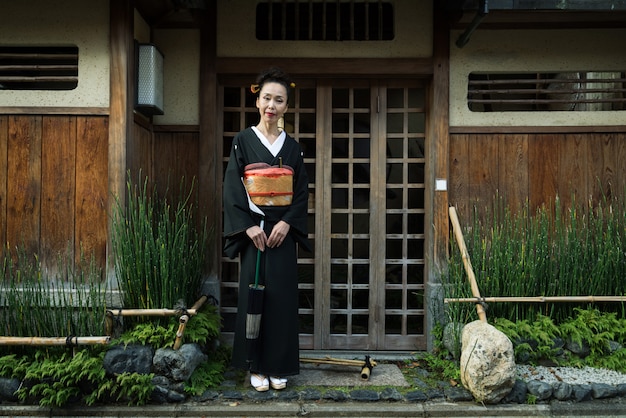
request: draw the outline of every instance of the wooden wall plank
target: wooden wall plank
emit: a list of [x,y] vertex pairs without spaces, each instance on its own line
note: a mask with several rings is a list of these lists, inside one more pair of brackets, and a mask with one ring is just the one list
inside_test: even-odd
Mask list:
[[470,213],[474,206],[482,210],[490,210],[495,198],[499,192],[499,177],[498,179],[500,161],[499,160],[499,140],[495,137],[491,137],[479,135],[472,135],[469,140],[468,155],[469,155],[468,188]]
[[616,182],[615,192],[622,200],[626,199],[626,133],[619,134],[614,134],[616,150],[615,152],[618,164],[617,167],[616,178]]
[[594,134],[570,134],[568,135],[563,135],[553,139],[559,143],[558,147],[554,152],[559,152],[559,174],[557,180],[557,187],[561,208],[570,208],[573,202],[583,203],[589,198],[589,190],[587,182],[586,169],[590,143],[593,141]]
[[109,149],[108,138],[109,127],[107,117],[77,117],[76,165],[76,222],[75,255],[80,258],[81,248],[85,255],[89,257],[93,255],[99,266],[105,266],[107,238],[108,211],[109,203],[108,153]]
[[529,137],[529,187],[528,198],[531,211],[533,211],[537,208],[548,202],[553,202],[559,190],[558,190],[560,167],[560,152],[562,135],[554,134],[537,134]]
[[469,203],[469,195],[467,179],[469,178],[469,135],[462,135],[450,135],[450,142],[449,181],[449,204],[456,208],[459,218],[462,223],[467,223],[471,219],[471,215]]
[[181,181],[184,181],[184,195],[188,193],[192,185],[192,181],[195,181],[194,203],[198,195],[199,161],[198,157],[199,149],[199,134],[187,132],[179,133],[159,132],[155,134],[154,153],[154,179],[157,184],[157,190],[160,196],[166,196],[169,201],[176,204],[181,193]]
[[13,249],[17,246],[23,247],[27,254],[38,254],[40,238],[41,178],[41,128],[42,120],[41,116],[9,116],[7,159],[7,241]]
[[593,138],[589,148],[589,157],[587,161],[587,166],[588,186],[592,199],[596,202],[600,201],[604,198],[612,198],[614,193],[615,174],[617,170],[616,149],[615,142],[612,134],[598,134]]
[[[141,182],[147,177],[151,183],[154,179],[153,168],[153,135],[151,131],[142,125],[135,123],[133,129],[133,138],[127,142],[127,165],[131,179],[134,184]],[[141,180],[139,175],[141,171]]]
[[519,210],[527,203],[529,179],[528,178],[528,135],[519,135],[502,135],[499,139],[499,160],[498,175],[499,179],[498,184],[502,189],[499,193],[505,197],[508,205],[513,210]]
[[157,193],[171,201],[173,197],[172,192],[172,188],[176,193],[178,187],[177,183],[178,181],[175,177],[175,171],[177,155],[177,141],[178,134],[167,132],[154,133],[155,138],[154,143],[154,178],[152,179],[156,184]]
[[4,248],[7,238],[7,172],[8,168],[7,164],[8,140],[8,116],[0,116],[0,243]]
[[70,260],[74,260],[74,214],[75,197],[76,116],[44,116],[42,123],[42,191],[41,214],[41,247],[40,254],[43,265],[52,273],[57,272],[57,260],[60,255],[67,256]]

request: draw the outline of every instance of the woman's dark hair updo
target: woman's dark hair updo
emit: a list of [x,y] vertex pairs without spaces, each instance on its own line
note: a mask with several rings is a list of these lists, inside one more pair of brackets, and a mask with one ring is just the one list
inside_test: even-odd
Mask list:
[[287,73],[277,67],[272,67],[262,71],[256,78],[256,84],[251,85],[251,92],[258,95],[265,83],[271,82],[275,82],[280,84],[284,86],[287,92],[287,100],[290,96],[290,91],[295,85]]

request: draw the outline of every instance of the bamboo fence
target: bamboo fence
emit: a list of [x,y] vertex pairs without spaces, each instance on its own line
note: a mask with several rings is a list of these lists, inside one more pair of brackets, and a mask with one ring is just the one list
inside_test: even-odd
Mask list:
[[[23,345],[38,346],[58,346],[101,345],[108,344],[111,339],[115,313],[111,310],[107,310],[105,319],[107,336],[80,337],[76,336],[60,337],[22,337],[0,336],[0,345],[11,346]],[[180,348],[184,334],[185,327],[191,316],[196,315],[202,306],[209,298],[204,294],[189,310],[181,309],[120,309],[116,311],[118,316],[170,316],[181,315],[179,321],[179,327],[176,334],[176,340],[174,344],[174,349]]]

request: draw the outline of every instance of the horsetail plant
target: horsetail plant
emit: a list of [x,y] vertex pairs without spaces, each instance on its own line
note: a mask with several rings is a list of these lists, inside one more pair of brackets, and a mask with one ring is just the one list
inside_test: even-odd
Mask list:
[[118,284],[123,293],[123,304],[127,308],[152,309],[190,307],[199,295],[204,265],[207,251],[207,237],[206,220],[199,222],[200,226],[196,228],[195,207],[191,200],[193,185],[187,195],[182,194],[183,186],[181,182],[181,196],[175,208],[166,198],[159,198],[155,188],[151,194],[148,190],[148,179],[145,178],[142,185],[134,184],[128,180],[126,206],[121,206],[119,199],[113,215],[113,226],[112,243]]
[[[557,197],[553,205],[538,208],[533,214],[527,202],[519,212],[514,213],[504,206],[500,198],[495,198],[491,214],[480,213],[476,207],[471,222],[464,227],[464,236],[482,297],[508,296],[512,297],[539,296],[626,296],[626,228],[626,206],[616,198],[606,198],[599,202],[589,201],[581,205],[572,198],[572,207],[563,209]],[[570,302],[550,304],[494,303],[489,305],[488,316],[492,318],[501,317],[517,320],[532,320],[539,314],[550,316],[556,322],[568,319],[574,307],[585,307]],[[463,264],[458,248],[453,245],[449,265],[449,283],[460,283],[468,288],[463,268],[453,268]],[[623,305],[618,303],[607,304],[601,307],[609,311],[623,311]]]
[[58,264],[62,266],[56,274],[44,272],[37,255],[28,256],[22,247],[11,251],[8,243],[3,252],[3,268],[0,272],[0,295],[2,295],[2,305],[0,309],[0,321],[2,325],[2,335],[13,337],[48,337],[93,336],[103,335],[104,330],[102,321],[106,310],[107,289],[100,271],[92,260],[88,263],[82,255],[79,263],[75,265],[73,259],[68,255],[59,258]]

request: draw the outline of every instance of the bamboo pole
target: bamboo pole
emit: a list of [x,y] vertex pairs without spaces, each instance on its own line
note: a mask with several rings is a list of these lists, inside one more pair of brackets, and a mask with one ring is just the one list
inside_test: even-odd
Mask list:
[[21,345],[44,346],[59,346],[66,345],[71,346],[108,344],[111,338],[107,336],[81,337],[20,337],[0,336],[0,345],[8,345],[12,346]]
[[[115,316],[156,316],[163,317],[180,315],[184,310],[179,309],[166,309],[168,308],[146,309],[133,308],[129,309],[114,309],[108,310]],[[191,308],[184,311],[184,313],[190,316],[196,315],[202,306],[209,298],[205,295],[204,295],[198,299]]]
[[373,360],[371,360],[369,356],[365,356],[365,360],[352,360],[346,359],[332,358],[327,356],[323,358],[305,358],[301,357],[299,361],[306,363],[324,364],[333,365],[356,366],[361,368],[360,376],[364,380],[368,380],[370,376],[372,368],[378,364]]
[[189,319],[189,315],[182,315],[179,320],[179,327],[176,334],[176,337],[173,349],[178,350],[182,344],[184,333],[185,328],[187,323]]
[[[142,309],[135,308],[129,309],[110,310],[114,316],[141,316],[164,317],[180,315],[182,311],[175,309],[168,309],[164,308],[160,309]],[[196,315],[198,310],[196,309],[190,309],[185,311],[189,315]]]
[[[491,303],[506,302],[535,303],[549,303],[572,302],[626,302],[626,296],[546,296],[533,296],[529,297],[483,297],[479,298],[481,302]],[[444,303],[477,303],[477,298],[444,298]]]
[[451,206],[449,209],[449,213],[453,228],[454,235],[461,253],[464,265],[471,287],[472,293],[476,299],[474,299],[478,316],[481,321],[487,321],[485,310],[480,301],[481,299],[480,293],[473,270],[467,249],[465,243],[455,207]]
[[[325,357],[326,358],[300,358],[300,362],[307,363],[323,364],[336,365],[357,366],[361,367],[365,365],[365,361],[361,360],[354,360]],[[373,366],[377,365],[375,361],[371,360],[370,362]]]

